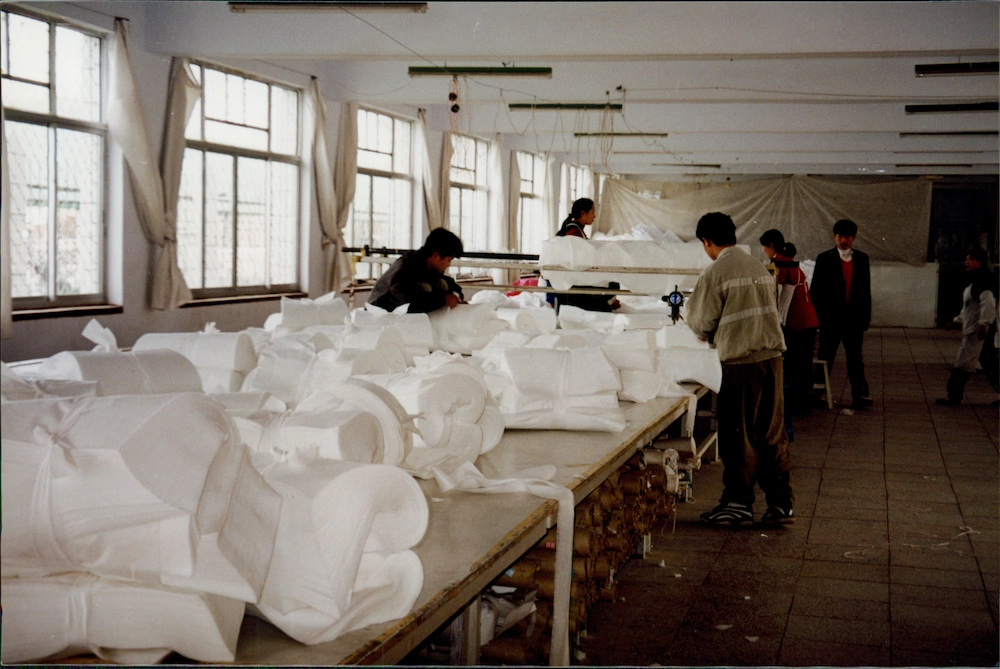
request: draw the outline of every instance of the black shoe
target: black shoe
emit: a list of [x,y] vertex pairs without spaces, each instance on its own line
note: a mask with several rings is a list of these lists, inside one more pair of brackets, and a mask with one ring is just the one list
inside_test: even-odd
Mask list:
[[754,519],[751,505],[729,502],[720,504],[711,511],[702,513],[700,517],[705,522],[713,525],[717,525],[727,521],[732,525],[738,525],[744,522],[748,522],[752,523]]
[[874,402],[870,397],[857,397],[853,399],[851,407],[854,410],[861,410],[869,408],[873,406]]
[[794,522],[794,514],[791,508],[785,509],[771,505],[765,512],[760,519],[760,524],[766,524],[781,525]]
[[948,406],[956,406],[960,405],[961,401],[960,399],[955,399],[948,397],[944,398],[939,398],[935,400],[935,405]]

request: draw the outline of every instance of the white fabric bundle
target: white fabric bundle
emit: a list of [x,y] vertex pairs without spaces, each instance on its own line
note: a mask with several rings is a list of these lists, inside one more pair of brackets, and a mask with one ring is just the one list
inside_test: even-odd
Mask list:
[[294,453],[301,453],[303,457],[345,460],[362,463],[383,463],[384,443],[381,424],[372,413],[353,411],[305,411],[299,408],[292,411],[277,413],[262,411],[233,417],[244,443],[253,451],[259,451],[286,458]]
[[202,394],[126,396],[69,400],[48,399],[2,404],[3,530],[0,539],[4,576],[38,577],[68,570],[199,589],[253,602],[259,596],[274,540],[280,501],[254,470],[228,416],[220,405]]
[[2,582],[3,603],[2,660],[5,664],[30,662],[90,652],[106,661],[128,665],[154,664],[174,650],[192,660],[211,663],[233,662],[245,606],[243,602],[213,595],[115,579],[104,579],[91,574],[68,573],[42,578],[4,578]]
[[655,372],[657,363],[657,341],[655,332],[651,330],[633,330],[629,331],[614,331],[607,334],[601,343],[601,348],[610,361],[621,369],[643,370],[649,372]]
[[410,549],[422,539],[427,528],[428,510],[425,496],[413,478],[395,466],[367,465],[330,460],[275,462],[260,456],[257,462],[271,486],[281,494],[283,501],[274,555],[258,609],[261,614],[295,640],[308,644],[323,643],[351,630],[401,617],[410,611],[422,587],[423,571],[419,558]]
[[356,309],[351,312],[351,319],[353,324],[362,328],[392,326],[398,329],[402,335],[408,360],[415,356],[428,354],[435,346],[435,333],[429,317],[426,313],[387,312],[371,305],[366,305],[366,309]]
[[658,348],[664,348],[710,349],[709,342],[700,340],[686,324],[680,322],[674,325],[667,326],[657,331],[656,336]]
[[508,323],[514,330],[531,334],[538,334],[552,332],[558,325],[555,310],[549,307],[526,307],[524,308],[500,308],[496,310],[497,316]]
[[90,381],[71,381],[33,378],[22,376],[3,363],[0,363],[0,378],[2,382],[0,389],[0,401],[18,401],[38,399],[53,397],[92,397],[97,395],[97,383]]
[[449,352],[467,354],[483,347],[488,343],[501,331],[509,328],[506,322],[498,318],[489,305],[460,304],[453,308],[438,309],[428,315],[435,332],[436,341],[435,348]]
[[245,333],[200,332],[196,333],[151,333],[141,336],[133,346],[133,351],[162,349],[173,350],[188,359],[198,371],[204,392],[209,393],[239,391],[246,374],[257,366],[257,356],[252,338]]
[[507,428],[619,431],[625,428],[625,418],[618,404],[617,393],[622,388],[619,373],[598,348],[564,349],[524,348],[501,350],[485,361],[486,378],[494,398],[498,397]]
[[260,352],[257,367],[248,374],[242,388],[242,392],[269,392],[287,404],[294,403],[303,375],[316,357],[318,352],[332,350],[332,342],[324,335],[314,334],[305,337],[289,336],[276,339]]
[[717,350],[710,349],[669,348],[660,350],[658,354],[658,366],[659,372],[663,377],[678,383],[685,381],[697,382],[717,393],[721,388],[722,370]]
[[613,328],[626,330],[647,329],[657,330],[665,327],[669,327],[675,325],[669,311],[666,313],[623,313],[616,314],[613,323]]
[[151,350],[128,353],[95,350],[91,351],[66,351],[58,353],[45,360],[41,366],[40,375],[47,379],[97,382],[97,394],[101,396],[152,394],[202,391],[202,383],[195,366],[181,354],[166,350]]
[[381,374],[388,374],[394,371],[401,371],[399,364],[391,365],[379,349],[346,349],[322,351],[315,356],[303,373],[295,395],[296,401],[303,401],[315,392],[340,383],[348,379],[362,375]]
[[352,324],[346,327],[341,342],[341,348],[346,349],[377,350],[385,359],[390,368],[395,371],[403,371],[411,361],[407,359],[406,348],[406,342],[400,329],[391,325],[381,324],[360,326]]
[[595,330],[583,330],[571,332],[555,332],[534,337],[526,346],[532,348],[568,348],[572,349],[593,347],[598,346],[604,341],[606,334]]
[[639,369],[622,368],[620,371],[623,389],[618,393],[619,398],[623,400],[641,403],[647,402],[660,395],[668,381],[655,372]]
[[267,392],[239,392],[235,393],[218,393],[210,395],[213,399],[221,404],[230,415],[241,415],[245,413],[261,411],[282,412],[287,411],[287,405],[281,400]]
[[295,409],[302,413],[320,413],[334,411],[347,412],[351,411],[373,414],[381,427],[383,445],[382,464],[401,465],[412,448],[412,418],[390,392],[370,382],[355,378],[351,378],[312,393]]
[[483,439],[481,454],[485,454],[497,446],[501,440],[504,432],[505,424],[503,415],[497,407],[488,404],[484,409],[483,414],[477,423],[482,431],[482,441]]
[[281,317],[280,326],[294,330],[313,325],[342,325],[349,316],[350,311],[343,299],[335,297],[333,292],[313,300],[306,298],[300,300],[281,297]]
[[589,311],[570,305],[563,305],[559,307],[558,319],[560,327],[567,330],[587,330],[591,329],[602,330],[609,330],[613,327],[616,314],[612,313]]

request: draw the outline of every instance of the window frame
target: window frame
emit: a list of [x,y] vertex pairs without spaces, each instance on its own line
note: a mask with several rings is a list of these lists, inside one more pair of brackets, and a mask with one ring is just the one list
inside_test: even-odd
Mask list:
[[[397,114],[373,107],[358,105],[357,111],[388,117],[392,120],[392,135],[391,171],[357,165],[356,176],[363,174],[369,176],[374,184],[374,177],[388,178],[391,182],[395,180],[407,181],[410,195],[410,223],[404,235],[409,239],[407,245],[414,246],[413,231],[414,210],[416,205],[415,189],[416,185],[414,148],[416,128],[416,119]],[[408,123],[410,127],[407,173],[394,171],[396,160],[396,122]],[[354,204],[358,195],[356,187],[354,198],[349,209],[345,232],[349,230],[348,245],[353,247],[376,246],[372,239],[375,225],[370,225],[368,242],[360,242],[355,239],[354,219],[355,213]],[[355,272],[355,280],[376,280],[388,266],[362,263],[358,263]],[[374,185],[369,190],[368,212],[370,217],[374,217]],[[359,156],[362,150],[371,151],[361,148],[360,135],[357,149]],[[359,276],[367,268],[369,276]]]
[[[50,269],[47,278],[47,296],[12,296],[12,312],[41,311],[104,305],[108,303],[109,285],[109,188],[110,156],[106,116],[109,75],[108,33],[53,14],[36,11],[16,5],[4,5],[0,11],[21,16],[49,24],[49,113],[44,113],[4,106],[4,121],[33,125],[45,128],[49,145],[45,160],[49,167],[48,194],[49,203],[47,256]],[[56,287],[59,273],[57,259],[58,174],[55,169],[57,145],[56,134],[59,129],[88,133],[100,138],[99,179],[99,236],[97,266],[99,291],[95,293],[83,293],[58,296]],[[56,66],[56,27],[69,29],[97,39],[100,59],[98,101],[99,121],[91,121],[57,115]],[[22,81],[36,85],[36,82],[8,74],[1,75],[3,80]],[[10,26],[8,18],[6,53],[10,59]]]
[[[205,244],[207,171],[205,167],[207,154],[212,153],[233,156],[232,184],[232,286],[190,289],[195,300],[206,300],[287,294],[299,292],[302,280],[302,260],[300,249],[304,234],[302,221],[303,209],[302,196],[304,187],[302,169],[304,102],[304,92],[302,87],[200,58],[189,58],[189,66],[202,69],[198,80],[201,96],[196,110],[199,114],[199,139],[189,139],[185,134],[184,153],[189,149],[202,152],[201,167],[201,285],[205,284],[206,262]],[[295,270],[295,281],[291,283],[240,286],[238,282],[239,210],[239,158],[260,160],[294,165],[297,171],[295,201],[296,238],[294,246]],[[297,119],[296,148],[294,154],[283,154],[212,142],[205,139],[206,120],[214,120],[206,116],[205,69],[212,70],[265,84],[268,88],[268,145],[273,131],[271,125],[272,85],[295,92],[297,100]],[[224,121],[231,125],[261,129],[254,126]],[[265,246],[265,257],[270,258],[271,247]],[[269,271],[269,263],[265,262],[265,273]]]
[[[488,252],[490,192],[489,158],[490,142],[474,136],[460,133],[451,133],[452,147],[451,162],[449,166],[449,211],[448,220],[444,223],[449,230],[464,240],[466,251],[483,252]],[[459,206],[459,230],[452,229],[451,220],[455,213],[451,206],[453,189],[457,189],[459,193],[458,202],[460,203],[467,195],[475,198],[477,193],[484,193],[486,203],[484,212],[483,237],[487,242],[487,248],[477,249],[470,245],[470,241],[475,236],[464,234],[464,227],[461,218],[461,206]],[[473,172],[473,183],[456,182],[452,175],[452,170],[465,168],[455,166],[454,162],[456,154],[454,143],[456,136],[474,142],[476,162]],[[479,176],[479,155],[487,156],[484,162],[484,172],[481,186]],[[482,145],[483,154],[479,153]]]
[[[530,203],[534,211],[533,215],[539,216],[543,222],[545,214],[542,210],[544,206],[543,202],[544,192],[539,192],[539,179],[542,179],[544,191],[544,179],[548,176],[545,172],[546,166],[545,158],[541,155],[526,151],[514,151],[514,160],[518,160],[518,167],[520,176],[518,218],[518,240],[519,252],[524,253],[540,252],[541,243],[545,239],[539,239],[531,246],[539,248],[526,247],[525,243],[528,239],[525,227],[525,214]],[[532,173],[530,181],[530,190],[524,191],[525,177],[521,169],[520,156],[526,156],[531,160]]]

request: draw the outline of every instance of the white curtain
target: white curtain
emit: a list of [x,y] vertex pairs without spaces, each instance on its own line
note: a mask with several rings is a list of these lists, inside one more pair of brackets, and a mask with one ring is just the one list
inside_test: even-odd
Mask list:
[[[349,263],[342,253],[342,248],[346,246],[343,234],[354,198],[356,185],[358,143],[357,104],[353,102],[343,103],[340,120],[333,183],[336,210],[335,229],[328,232],[324,226],[325,272],[327,279],[327,290],[338,292],[352,280]],[[325,106],[322,123],[317,117],[316,129],[325,128]]]
[[115,33],[111,46],[111,70],[108,113],[108,128],[113,139],[119,143],[128,166],[140,222],[147,239],[158,247],[152,275],[151,306],[155,309],[173,309],[193,299],[177,263],[176,210],[184,148],[184,131],[195,104],[200,96],[200,88],[190,72],[187,59],[175,58],[172,64],[160,163],[155,160],[136,88],[127,46],[125,22],[117,19]]
[[559,216],[559,167],[553,155],[549,153],[545,157],[544,161],[545,165],[542,199],[542,214],[544,218],[545,239],[551,238],[558,231],[561,220]]
[[12,336],[12,316],[10,222],[10,177],[7,160],[7,144],[4,131],[5,125],[5,117],[3,113],[2,105],[0,105],[0,338],[6,339]]
[[451,161],[453,152],[452,137],[451,132],[444,132],[442,136],[442,145],[439,169],[438,198],[440,217],[440,227],[448,228],[450,221],[450,195],[451,181],[450,177]]
[[507,248],[514,252],[520,252],[519,225],[520,197],[520,188],[521,178],[518,152],[512,151],[510,155],[510,165],[508,195],[508,223],[507,227],[508,235]]
[[338,226],[338,200],[334,188],[334,180],[326,134],[327,123],[326,108],[317,79],[313,77],[310,87],[310,100],[314,113],[313,167],[317,201],[318,214],[322,236],[322,245],[324,252],[324,291],[328,292],[338,289],[345,279],[337,276],[337,272],[349,267],[349,263],[340,261],[340,249],[345,246],[341,230]]
[[443,226],[444,222],[441,215],[440,201],[434,189],[427,136],[426,109],[419,109],[416,127],[416,140],[417,164],[420,171],[419,178],[421,179],[425,214],[425,225],[418,240],[413,241],[414,246],[419,245],[426,237],[430,230]]
[[781,229],[786,239],[796,245],[799,259],[815,258],[818,253],[833,247],[832,226],[839,219],[846,218],[858,223],[857,247],[870,255],[873,261],[898,261],[916,265],[926,262],[932,185],[927,179],[909,179],[867,183],[795,175],[787,177],[736,182],[728,184],[661,183],[607,179],[605,183],[599,219],[595,224],[600,231],[612,234],[626,233],[640,223],[673,232],[686,241],[693,239],[697,222],[704,213],[719,211],[730,215],[736,224],[738,241],[756,247],[761,233],[771,228]]
[[[505,248],[505,205],[502,163],[502,137],[501,133],[496,133],[489,144],[487,157],[488,163],[488,204],[487,227],[487,249],[495,252]],[[506,274],[504,270],[495,269],[490,272],[495,283],[503,282]]]

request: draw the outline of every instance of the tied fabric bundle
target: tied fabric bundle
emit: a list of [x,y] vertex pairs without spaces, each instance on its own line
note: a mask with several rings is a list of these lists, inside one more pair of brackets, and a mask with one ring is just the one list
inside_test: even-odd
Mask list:
[[102,396],[202,392],[202,383],[196,368],[181,354],[167,350],[151,350],[132,352],[96,351],[64,351],[47,358],[41,365],[40,374],[43,378],[52,380],[96,382],[96,394]]
[[382,463],[384,455],[384,443],[381,424],[372,413],[357,411],[305,411],[300,408],[283,412],[258,411],[230,412],[243,440],[250,450],[274,454],[279,457],[286,457],[300,452],[304,457],[346,460],[363,463]]
[[519,309],[511,308],[497,308],[496,313],[501,320],[508,322],[512,330],[533,334],[539,334],[551,332],[556,329],[558,323],[554,308],[547,307],[524,307]]
[[502,330],[508,329],[508,324],[499,318],[490,306],[485,304],[460,304],[453,308],[438,309],[428,315],[435,331],[436,341],[436,349],[454,353],[468,354],[485,346]]
[[295,330],[314,325],[343,325],[351,313],[344,299],[335,297],[333,292],[313,300],[306,298],[301,299],[281,298],[281,312],[280,325],[291,330]]
[[63,572],[82,572],[200,590],[247,601],[258,599],[270,560],[281,501],[251,466],[246,448],[239,443],[234,425],[219,404],[202,394],[182,394],[60,400],[46,399],[1,405],[4,530],[1,536],[3,577],[37,577]]
[[345,632],[404,616],[411,609],[423,585],[423,571],[419,558],[410,549],[422,540],[428,523],[428,507],[423,493],[415,481],[400,468],[381,465],[366,465],[330,460],[278,462],[261,454],[254,458],[269,484],[282,495],[283,502],[274,555],[257,612],[296,640],[309,645],[333,640]]
[[251,337],[245,333],[200,332],[196,333],[151,333],[141,336],[133,346],[133,351],[142,351],[162,349],[174,351],[182,355],[192,363],[198,372],[204,393],[236,392],[240,390],[246,375],[257,366],[257,357]]
[[193,591],[181,591],[151,584],[104,578],[82,573],[67,573],[43,578],[4,578],[2,582],[4,622],[2,629],[2,661],[6,664],[33,662],[91,652],[105,661],[128,665],[157,664],[173,650],[192,660],[211,663],[232,662],[246,605],[241,601]]
[[351,319],[353,324],[362,328],[382,327],[391,326],[398,329],[402,335],[408,360],[412,360],[416,356],[427,355],[435,346],[435,333],[429,317],[424,313],[411,313],[400,311],[388,312],[370,304],[366,304],[364,309],[356,309],[351,312]]
[[268,392],[287,404],[294,404],[302,377],[316,358],[318,352],[332,350],[334,345],[326,336],[319,334],[313,334],[305,336],[286,336],[274,340],[259,352],[257,367],[247,375],[242,388],[242,392]]

